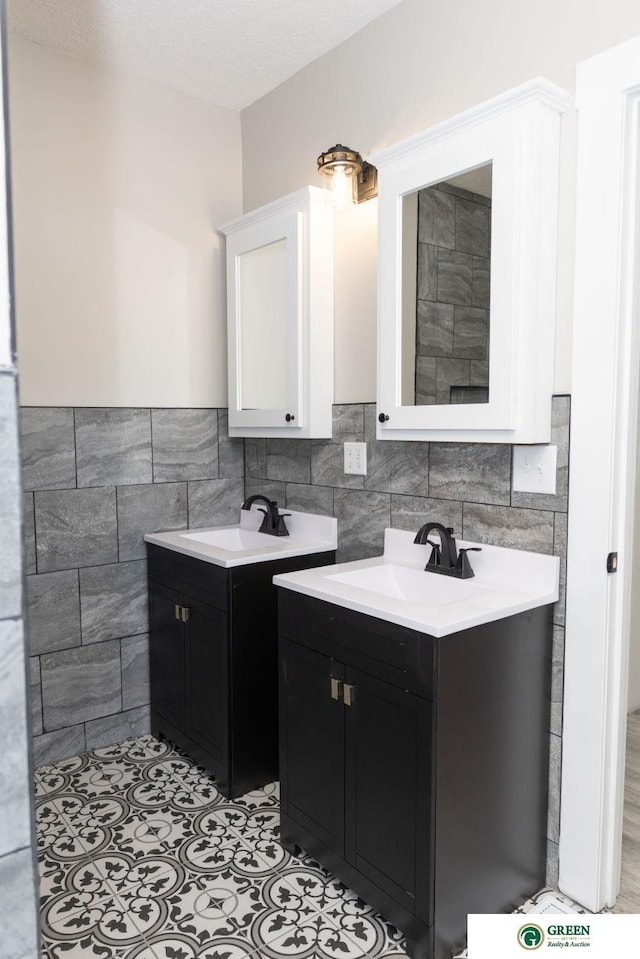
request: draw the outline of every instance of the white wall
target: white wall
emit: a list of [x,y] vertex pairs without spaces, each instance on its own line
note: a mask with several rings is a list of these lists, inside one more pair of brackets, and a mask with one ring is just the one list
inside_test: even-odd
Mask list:
[[241,154],[239,114],[137,78],[10,36],[9,54],[17,316],[23,405],[131,406],[226,406],[226,345],[223,247],[214,227],[241,213]]
[[[573,91],[576,62],[640,32],[640,4],[633,0],[465,0],[406,0],[242,112],[245,211],[316,180],[315,157],[338,140],[368,155],[539,74]],[[336,401],[343,402],[375,399],[375,372],[359,358],[360,343],[375,339],[375,300],[371,299],[370,283],[376,263],[365,264],[362,259],[374,256],[372,244],[363,243],[336,262]],[[570,371],[575,173],[575,117],[564,124],[558,275],[558,328],[556,344],[556,392],[570,390]],[[357,318],[360,334],[356,341],[345,334],[341,327]]]
[[634,527],[632,561],[632,585],[631,592],[630,625],[629,681],[628,690],[628,712],[633,712],[640,709],[640,416],[639,414],[637,428],[638,438],[636,470],[636,490],[634,508]]

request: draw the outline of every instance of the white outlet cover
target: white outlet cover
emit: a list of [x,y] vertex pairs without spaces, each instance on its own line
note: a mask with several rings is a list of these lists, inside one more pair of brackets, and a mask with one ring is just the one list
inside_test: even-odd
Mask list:
[[344,445],[344,473],[349,474],[366,475],[367,471],[367,465],[366,442],[346,442]]
[[513,476],[512,487],[514,491],[535,493],[556,494],[557,445],[513,445]]

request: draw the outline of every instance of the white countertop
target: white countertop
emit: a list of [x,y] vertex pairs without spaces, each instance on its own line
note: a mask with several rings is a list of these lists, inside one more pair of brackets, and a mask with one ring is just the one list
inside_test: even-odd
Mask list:
[[337,522],[335,518],[281,509],[280,513],[285,514],[290,536],[278,537],[266,534],[258,534],[264,542],[245,550],[227,549],[204,542],[200,538],[203,534],[237,530],[258,531],[264,516],[256,507],[263,504],[255,504],[251,510],[240,510],[240,522],[233,525],[145,534],[144,541],[226,568],[316,553],[337,549]]
[[557,601],[559,592],[559,557],[458,540],[458,547],[480,546],[482,552],[469,554],[469,559],[475,574],[473,578],[462,580],[423,570],[430,554],[430,547],[413,544],[415,533],[386,529],[383,555],[375,558],[278,575],[272,580],[276,585],[437,637],[441,637]]

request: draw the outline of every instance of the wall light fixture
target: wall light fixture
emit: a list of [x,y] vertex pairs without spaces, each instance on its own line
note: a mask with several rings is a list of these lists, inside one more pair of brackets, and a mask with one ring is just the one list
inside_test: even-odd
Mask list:
[[350,203],[358,204],[377,196],[377,168],[363,159],[360,153],[339,143],[317,156],[318,172],[326,178],[325,183],[333,192],[336,204],[340,210]]

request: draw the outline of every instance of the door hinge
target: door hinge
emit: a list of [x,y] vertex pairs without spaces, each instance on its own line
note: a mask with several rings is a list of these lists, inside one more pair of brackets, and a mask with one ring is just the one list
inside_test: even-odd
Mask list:
[[607,557],[606,568],[608,573],[616,573],[618,569],[618,556],[617,552],[610,552]]
[[331,676],[331,698],[334,700],[339,701],[341,696],[342,688],[342,681],[338,678]]
[[345,706],[350,706],[354,705],[355,701],[355,692],[356,686],[345,683],[344,688],[343,698]]

